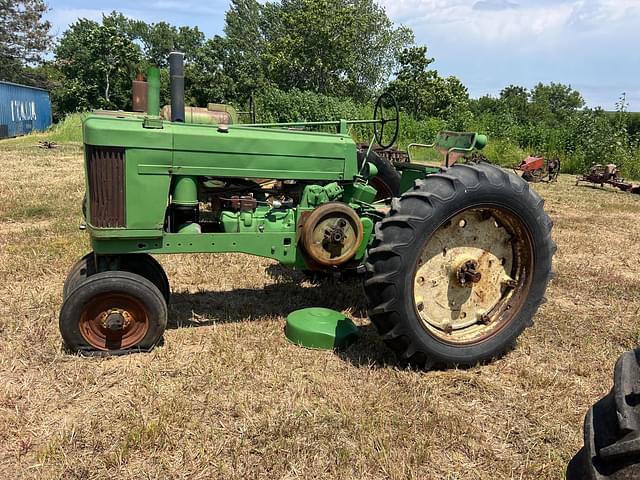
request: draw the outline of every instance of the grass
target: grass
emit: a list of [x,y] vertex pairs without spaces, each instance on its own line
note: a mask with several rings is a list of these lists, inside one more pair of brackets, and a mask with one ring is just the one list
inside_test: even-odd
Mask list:
[[53,125],[45,135],[48,137],[49,141],[56,142],[82,142],[82,130],[81,132],[83,114],[77,113],[67,115],[63,120]]
[[37,141],[46,141],[56,143],[81,144],[82,140],[82,119],[85,114],[79,113],[69,114],[61,121],[52,125],[46,132],[35,133],[25,136],[16,138],[11,141],[15,144],[22,145],[30,145]]
[[[0,142],[3,174],[0,178],[0,364],[0,478],[77,479],[128,478],[178,478],[557,479],[582,442],[582,421],[587,408],[610,388],[615,358],[638,343],[640,294],[637,278],[639,236],[636,226],[640,197],[612,190],[573,186],[573,177],[562,176],[557,184],[537,186],[555,223],[557,276],[548,292],[548,301],[512,352],[489,365],[462,370],[420,372],[400,367],[369,325],[359,283],[328,281],[317,286],[267,260],[238,254],[169,256],[159,258],[171,279],[173,299],[169,318],[179,326],[166,331],[165,344],[150,353],[110,359],[87,359],[62,353],[57,323],[63,281],[70,266],[89,249],[86,236],[78,230],[83,183],[81,148],[76,142],[45,151],[36,147],[38,136]],[[305,306],[325,306],[343,311],[364,328],[361,342],[339,353],[300,349],[288,343],[282,333],[287,312]]]

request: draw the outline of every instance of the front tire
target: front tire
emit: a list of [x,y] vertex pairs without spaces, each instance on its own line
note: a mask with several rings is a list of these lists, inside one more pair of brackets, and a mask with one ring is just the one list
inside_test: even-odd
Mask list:
[[[161,292],[167,304],[170,304],[170,285],[165,271],[156,259],[150,255],[143,253],[129,254],[119,256],[119,270],[125,271],[139,275],[151,281]],[[96,257],[94,252],[89,252],[79,260],[74,265],[69,272],[63,286],[63,299],[66,299],[72,291],[89,277],[99,272],[96,263]]]
[[94,252],[90,252],[86,254],[73,265],[66,278],[63,287],[63,300],[65,300],[74,289],[89,277],[97,273],[97,271]]
[[414,188],[393,201],[389,215],[376,226],[375,238],[369,250],[366,268],[365,291],[369,306],[369,316],[386,343],[403,359],[418,365],[467,366],[493,359],[508,350],[526,327],[532,324],[532,318],[541,303],[551,275],[552,259],[555,248],[550,232],[552,223],[543,209],[543,200],[520,178],[488,164],[481,163],[476,165],[457,164],[440,174],[431,175],[416,182]]
[[144,277],[129,272],[119,271],[106,271],[91,276],[75,288],[64,302],[60,312],[59,323],[60,331],[65,345],[70,351],[92,355],[113,355],[150,350],[161,340],[167,324],[167,305],[161,293],[156,286]]

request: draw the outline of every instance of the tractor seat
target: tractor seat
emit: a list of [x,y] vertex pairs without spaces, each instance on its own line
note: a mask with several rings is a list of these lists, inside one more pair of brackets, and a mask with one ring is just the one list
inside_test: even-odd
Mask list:
[[[409,162],[415,162],[411,153],[413,149],[424,148],[433,149],[442,155],[442,166],[450,166],[475,149],[481,149],[486,145],[487,141],[486,136],[473,132],[464,132],[442,131],[436,135],[434,143],[430,144],[410,144],[407,148],[409,155]],[[426,165],[432,165],[433,161],[426,160]]]

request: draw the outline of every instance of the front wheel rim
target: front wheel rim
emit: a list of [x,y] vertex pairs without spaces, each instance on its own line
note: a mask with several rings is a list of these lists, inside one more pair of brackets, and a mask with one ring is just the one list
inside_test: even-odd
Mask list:
[[495,207],[479,207],[461,211],[439,226],[423,246],[413,275],[413,295],[415,311],[423,326],[432,336],[443,343],[456,345],[475,344],[491,338],[513,321],[520,311],[530,289],[534,251],[531,236],[519,218],[510,211]]
[[80,333],[86,342],[96,349],[105,351],[132,348],[144,339],[150,328],[149,316],[143,303],[138,299],[128,294],[119,292],[111,292],[94,296],[84,307],[80,317],[79,326]]

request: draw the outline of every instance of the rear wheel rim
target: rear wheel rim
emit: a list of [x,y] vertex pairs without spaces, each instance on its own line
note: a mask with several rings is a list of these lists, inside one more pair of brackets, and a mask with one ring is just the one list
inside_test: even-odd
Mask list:
[[443,343],[456,345],[475,344],[491,338],[513,321],[520,311],[530,289],[534,250],[530,235],[516,215],[506,210],[493,207],[467,209],[452,216],[438,228],[424,245],[414,271],[413,294],[415,311],[423,326],[432,336]]
[[149,316],[147,310],[142,302],[129,294],[118,292],[110,292],[94,296],[84,307],[80,317],[79,326],[80,332],[85,341],[97,350],[117,350],[131,348],[143,340],[150,328]]

